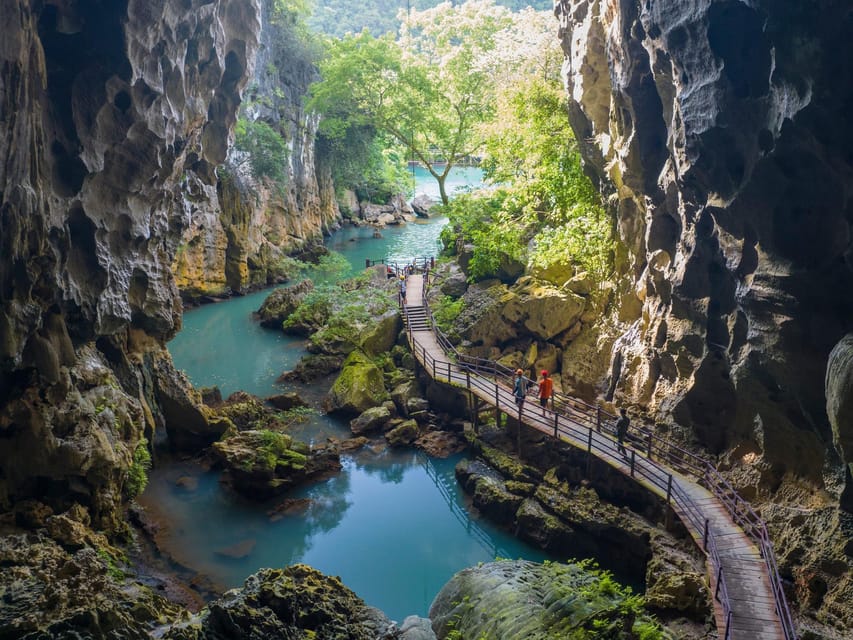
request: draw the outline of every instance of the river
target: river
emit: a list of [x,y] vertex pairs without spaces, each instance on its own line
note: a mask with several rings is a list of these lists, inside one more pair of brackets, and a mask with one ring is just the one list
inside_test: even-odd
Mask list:
[[[238,587],[247,576],[262,567],[281,567],[300,561],[341,579],[370,605],[378,607],[396,621],[413,614],[425,616],[436,593],[456,571],[500,556],[541,561],[549,556],[470,513],[467,499],[455,481],[454,468],[461,456],[435,460],[416,450],[367,450],[343,457],[343,471],[331,478],[291,492],[286,499],[307,499],[302,509],[277,510],[284,498],[261,504],[247,502],[220,487],[220,472],[206,470],[192,461],[176,461],[154,469],[141,501],[167,523],[158,539],[166,552],[184,565],[224,588]],[[176,364],[198,386],[218,385],[224,396],[240,389],[263,397],[283,391],[274,381],[281,372],[292,368],[304,353],[304,342],[261,327],[252,315],[268,294],[268,290],[191,310],[185,314],[183,331],[168,345]],[[365,258],[405,262],[417,257],[436,255],[439,249],[438,236],[447,219],[434,218],[382,230],[382,238],[374,238],[370,228],[347,227],[331,236],[326,245],[348,257],[353,274],[364,268]],[[346,424],[327,416],[318,416],[297,430],[296,436],[308,441],[351,435]],[[309,402],[318,404],[326,388],[299,389]]]

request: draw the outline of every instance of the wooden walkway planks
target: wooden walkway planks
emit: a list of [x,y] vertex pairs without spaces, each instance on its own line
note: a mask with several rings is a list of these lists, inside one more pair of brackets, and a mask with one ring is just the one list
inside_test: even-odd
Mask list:
[[[725,506],[709,491],[690,478],[656,461],[649,460],[636,450],[627,458],[617,454],[615,441],[608,435],[589,428],[585,439],[571,434],[579,434],[578,426],[566,417],[557,415],[547,409],[544,414],[536,402],[526,401],[519,413],[509,386],[478,382],[479,375],[462,370],[451,362],[432,330],[427,326],[413,324],[409,332],[410,346],[418,361],[431,376],[441,381],[466,385],[474,395],[505,412],[518,418],[526,425],[588,452],[636,481],[665,500],[669,497],[660,484],[661,474],[671,478],[672,492],[690,499],[691,509],[680,509],[674,500],[672,509],[685,525],[696,543],[706,552],[705,527],[714,533],[710,544],[714,549],[726,579],[724,584],[731,613],[730,622],[719,598],[713,600],[718,630],[721,638],[760,640],[785,640],[785,634],[779,618],[766,564],[758,548],[742,529],[735,524]],[[407,300],[409,313],[425,313],[423,302],[423,275],[415,274],[407,277]],[[709,584],[712,595],[717,593],[717,577],[709,562]]]

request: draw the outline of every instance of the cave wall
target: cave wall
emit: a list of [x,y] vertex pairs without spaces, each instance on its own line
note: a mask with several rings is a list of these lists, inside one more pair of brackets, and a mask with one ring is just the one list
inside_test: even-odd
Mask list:
[[181,303],[170,268],[185,221],[181,181],[204,181],[226,157],[227,141],[258,44],[260,9],[255,0],[81,0],[77,3],[0,0],[0,317],[0,512],[35,498],[56,512],[76,502],[90,510],[94,527],[120,528],[120,510],[128,466],[143,436],[153,440],[172,415],[202,433],[208,426],[194,406],[185,382],[174,370],[163,344],[180,328]]
[[853,328],[853,110],[853,30],[850,4],[721,0],[558,0],[555,4],[565,56],[564,75],[570,100],[569,116],[589,171],[615,214],[619,241],[621,327],[628,339],[615,340],[613,384],[617,401],[634,407],[656,421],[683,424],[689,438],[720,458],[738,487],[751,499],[799,500],[812,510],[842,506],[809,544],[787,539],[785,553],[798,546],[785,568],[797,580],[803,599],[829,613],[841,588],[836,575],[823,575],[823,586],[811,589],[793,564],[808,564],[806,547],[832,532],[831,554],[847,563],[844,541],[853,531],[850,521],[853,424],[840,399],[827,409],[827,387],[837,399],[851,393],[851,358],[838,356],[828,371],[829,355]]
[[227,162],[217,170],[218,180],[188,182],[183,205],[187,222],[173,267],[178,285],[186,299],[245,291],[279,281],[283,276],[277,264],[281,257],[295,253],[310,245],[319,243],[339,223],[341,216],[336,199],[328,160],[315,146],[319,116],[305,111],[303,101],[310,84],[318,78],[314,49],[305,43],[289,21],[274,18],[273,1],[264,0],[260,41],[254,73],[245,92],[241,117],[265,122],[281,135],[287,148],[284,183],[279,185],[253,176],[245,155],[233,147],[229,149]]

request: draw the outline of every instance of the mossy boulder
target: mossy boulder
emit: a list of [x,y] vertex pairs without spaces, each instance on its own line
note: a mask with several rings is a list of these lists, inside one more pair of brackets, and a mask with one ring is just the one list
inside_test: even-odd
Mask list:
[[317,475],[341,469],[338,453],[332,448],[316,448],[311,450],[303,443],[293,440],[289,435],[271,431],[243,431],[213,444],[212,451],[219,465],[225,468],[228,480],[235,491],[250,498],[263,499],[280,493]]
[[397,336],[402,328],[402,319],[399,310],[394,309],[376,318],[372,324],[365,328],[361,335],[360,347],[366,354],[377,355],[390,351],[395,344]]
[[390,446],[409,446],[419,437],[419,427],[415,420],[411,419],[404,421],[384,435]]
[[418,384],[412,379],[394,387],[391,393],[391,397],[401,415],[408,416],[408,404],[411,399],[420,398],[420,390]]
[[389,396],[385,389],[382,371],[361,351],[356,350],[349,355],[344,362],[342,370],[329,392],[325,400],[324,405],[327,412],[354,415],[360,414],[370,408],[381,405]]
[[516,638],[528,640],[553,640],[559,638],[639,638],[658,640],[669,637],[643,609],[640,600],[631,597],[630,591],[620,586],[606,573],[591,571],[586,563],[537,563],[521,560],[505,560],[472,567],[455,574],[434,599],[429,612],[437,638],[447,638],[452,632],[462,638]]
[[311,280],[305,280],[293,286],[280,288],[275,290],[266,298],[257,312],[261,325],[269,328],[282,329],[283,321],[297,309],[307,294],[315,288]]
[[507,490],[504,482],[488,477],[480,477],[474,482],[473,499],[473,504],[481,512],[492,520],[500,524],[507,524],[512,523],[523,498]]
[[214,638],[269,638],[341,640],[373,640],[396,637],[396,627],[380,610],[368,606],[336,577],[327,576],[306,565],[298,564],[281,569],[263,569],[249,577],[241,588],[231,590],[203,610],[188,624],[174,626],[164,637],[168,640],[204,640]]
[[392,417],[391,412],[386,405],[381,405],[376,407],[372,407],[363,412],[356,418],[350,421],[350,428],[353,434],[357,436],[366,433],[381,430],[388,422]]
[[481,445],[480,454],[487,463],[502,474],[505,478],[526,483],[537,483],[542,480],[542,473],[535,468],[524,464],[497,448]]
[[240,391],[232,394],[222,403],[209,412],[211,421],[224,418],[233,423],[237,430],[261,430],[265,429],[278,430],[284,429],[285,425],[276,410],[266,405],[262,399],[245,392]]
[[522,539],[553,553],[576,553],[571,546],[575,536],[573,529],[559,518],[548,512],[536,499],[528,498],[523,500],[516,514],[517,535]]

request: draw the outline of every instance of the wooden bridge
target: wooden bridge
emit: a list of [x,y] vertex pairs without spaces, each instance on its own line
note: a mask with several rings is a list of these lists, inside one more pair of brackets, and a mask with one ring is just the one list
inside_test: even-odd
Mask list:
[[499,364],[458,353],[434,323],[428,307],[426,294],[431,265],[424,262],[422,269],[415,263],[407,270],[407,302],[404,313],[410,347],[417,360],[433,379],[465,387],[470,393],[501,411],[518,418],[519,422],[586,452],[628,476],[661,498],[682,522],[694,540],[706,554],[709,580],[719,636],[725,640],[796,640],[797,635],[783,589],[766,525],[710,463],[649,431],[629,434],[627,454],[620,453],[615,446],[615,417],[602,409],[561,394],[554,394],[553,407],[543,413],[537,402],[526,402],[518,409],[509,385],[513,371]]

